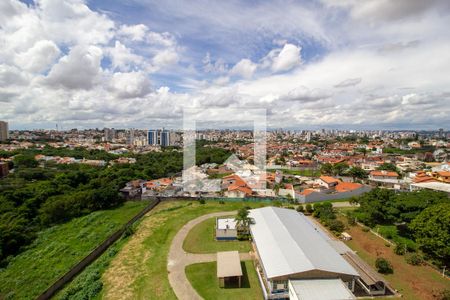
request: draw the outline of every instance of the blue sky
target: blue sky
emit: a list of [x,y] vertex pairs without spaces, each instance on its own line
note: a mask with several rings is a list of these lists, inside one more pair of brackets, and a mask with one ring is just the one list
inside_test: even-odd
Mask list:
[[123,1],[73,0],[5,0],[0,2],[0,43],[7,46],[0,48],[0,119],[9,121],[12,128],[53,128],[57,122],[62,128],[111,126],[144,128],[157,126],[180,127],[184,107],[231,107],[267,109],[269,127],[301,128],[317,128],[434,129],[450,123],[450,80],[447,75],[450,70],[450,38],[446,29],[450,21],[450,3],[445,0],[401,0],[395,1],[373,0],[336,0],[212,1],[202,0],[180,1],[127,0]]

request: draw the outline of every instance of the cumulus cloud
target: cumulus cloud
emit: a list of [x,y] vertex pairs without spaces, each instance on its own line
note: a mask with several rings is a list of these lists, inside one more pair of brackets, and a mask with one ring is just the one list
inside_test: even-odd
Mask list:
[[269,53],[262,61],[262,67],[269,67],[274,72],[280,72],[287,71],[293,68],[301,63],[301,59],[300,55],[301,47],[290,44],[286,44],[280,49],[275,49],[269,52]]
[[118,34],[127,38],[128,38],[133,41],[142,41],[144,40],[146,36],[148,31],[148,27],[146,25],[142,24],[133,25],[129,25],[123,24],[125,25],[121,25],[118,31]]
[[47,78],[47,84],[51,85],[60,86],[71,89],[89,89],[93,86],[94,81],[101,71],[100,64],[103,54],[102,50],[98,47],[92,46],[76,46],[70,50],[69,54],[61,58],[57,64],[52,67]]
[[230,74],[240,76],[244,78],[248,79],[252,77],[257,68],[257,65],[250,60],[248,59],[242,59],[235,65],[233,67],[230,71]]
[[151,90],[150,80],[148,78],[143,72],[133,72],[125,73],[117,72],[119,73],[114,73],[111,81],[111,85],[117,93],[120,98],[130,98],[143,97],[148,94]]
[[57,59],[60,54],[60,51],[58,47],[53,41],[46,40],[42,40],[35,43],[31,48],[24,52],[20,53],[19,52],[15,58],[16,65],[25,70],[32,72],[41,72],[47,70],[52,63]]
[[123,44],[119,41],[115,41],[114,47],[109,47],[106,51],[111,58],[112,67],[119,70],[124,71],[130,70],[134,66],[144,63],[144,58],[132,52],[132,50]]
[[153,64],[158,68],[160,68],[166,66],[172,65],[178,62],[179,58],[179,56],[177,52],[173,49],[165,49],[165,50],[158,52],[153,58]]

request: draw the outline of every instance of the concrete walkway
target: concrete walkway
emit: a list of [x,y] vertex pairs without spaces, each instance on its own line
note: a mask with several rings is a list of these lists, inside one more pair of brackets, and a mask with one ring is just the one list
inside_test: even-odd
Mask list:
[[[170,284],[178,299],[183,300],[198,300],[202,299],[191,285],[185,274],[185,267],[191,264],[216,261],[217,253],[209,254],[199,254],[187,253],[183,248],[183,242],[190,230],[196,225],[208,219],[213,217],[228,216],[236,213],[236,211],[228,211],[226,212],[211,213],[199,217],[188,222],[178,231],[173,240],[169,251],[167,269],[169,274],[168,275]],[[251,258],[250,253],[240,253],[241,260],[250,260]]]

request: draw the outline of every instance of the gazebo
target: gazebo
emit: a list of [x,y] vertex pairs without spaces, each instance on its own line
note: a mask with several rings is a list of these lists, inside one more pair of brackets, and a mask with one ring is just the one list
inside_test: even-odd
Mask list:
[[225,287],[231,284],[237,283],[239,288],[241,286],[243,273],[242,271],[240,259],[238,251],[228,251],[224,252],[217,252],[217,276],[219,280],[219,287]]

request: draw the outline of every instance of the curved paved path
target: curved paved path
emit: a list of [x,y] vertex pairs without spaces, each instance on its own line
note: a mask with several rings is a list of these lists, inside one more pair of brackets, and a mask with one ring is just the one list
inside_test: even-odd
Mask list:
[[[202,298],[194,289],[187,278],[185,272],[185,267],[190,264],[216,261],[217,253],[209,254],[195,254],[184,251],[183,247],[183,242],[190,230],[196,225],[212,217],[227,216],[234,214],[236,214],[236,211],[229,211],[225,212],[212,213],[201,216],[188,222],[178,231],[173,240],[169,251],[167,268],[169,281],[171,286],[179,300],[201,300]],[[240,253],[241,260],[248,260],[252,258],[249,253]]]

